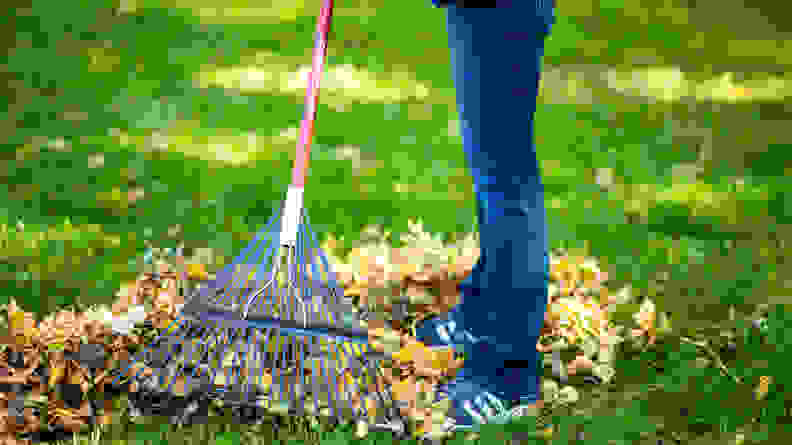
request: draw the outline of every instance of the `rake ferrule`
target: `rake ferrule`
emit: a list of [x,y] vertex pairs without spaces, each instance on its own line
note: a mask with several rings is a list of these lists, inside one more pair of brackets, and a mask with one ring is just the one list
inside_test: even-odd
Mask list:
[[298,230],[302,218],[303,202],[303,197],[304,187],[291,185],[287,192],[287,197],[284,208],[283,220],[280,235],[280,245],[293,247],[296,245]]

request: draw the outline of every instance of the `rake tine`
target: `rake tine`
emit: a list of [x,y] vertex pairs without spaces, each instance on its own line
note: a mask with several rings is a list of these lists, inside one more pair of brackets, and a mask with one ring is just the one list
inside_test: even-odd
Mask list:
[[[338,344],[341,351],[341,355],[342,363],[348,363],[354,360],[354,349],[352,353],[348,352],[346,347],[349,346],[350,350],[352,346],[345,343]],[[357,393],[357,390],[363,382],[363,376],[361,370],[359,370],[358,374],[356,375],[352,372],[352,388],[350,392]],[[351,398],[350,397],[347,402],[349,410],[353,409],[351,405],[352,403]],[[344,375],[346,368],[341,370],[341,375]],[[348,368],[351,372],[355,370],[351,368]],[[362,408],[365,410],[365,403]]]
[[[168,350],[168,354],[165,360],[166,363],[170,361],[174,351],[177,349],[175,348],[170,349],[170,345],[171,344],[167,343],[165,345],[165,349]],[[164,385],[165,383],[165,373],[160,373],[159,378],[160,386]],[[170,390],[170,384],[167,389]]]
[[[251,347],[248,350],[250,356],[246,358],[245,366],[247,373],[245,389],[243,395],[246,400],[252,399],[251,392],[254,387],[255,376],[253,367],[256,363],[258,346],[257,339],[258,341],[258,332],[252,328],[251,333],[253,337],[252,343],[247,344]],[[251,367],[247,365],[251,363]]]
[[[327,401],[331,411],[331,416],[338,418],[338,416],[333,395],[334,389],[334,385],[331,381],[329,365],[326,372],[324,359],[320,357],[319,362],[322,376],[324,375],[327,386]],[[304,226],[305,230],[304,232],[306,240],[313,249],[312,250],[316,248],[316,244],[311,232],[307,212],[303,212]],[[317,264],[312,261],[311,264],[313,276],[321,279],[321,275]],[[320,317],[329,324],[331,321],[327,315],[328,314],[320,312]],[[318,342],[321,346],[321,338],[319,338]]]
[[[248,375],[247,379],[248,389],[251,398],[256,395],[254,391],[257,386],[257,382],[255,380],[255,366],[259,366],[264,367],[264,362],[260,356],[259,331],[255,329],[252,329],[253,342],[251,345],[250,361],[251,365],[247,368]],[[248,397],[247,393],[245,397]]]
[[319,391],[316,390],[316,382],[318,378],[319,374],[315,368],[312,357],[314,352],[314,347],[316,342],[314,337],[310,337],[310,342],[308,342],[307,347],[309,349],[308,358],[310,361],[312,369],[311,380],[311,389],[313,396],[314,411],[319,414],[319,405],[318,401],[319,397]]
[[316,251],[318,256],[322,263],[326,272],[330,292],[340,290],[337,284],[335,274],[332,269],[326,256],[319,245],[318,238],[314,240],[313,233],[310,229],[310,222],[306,211],[304,217],[308,235],[309,235],[311,242],[314,247],[313,251]]
[[[297,253],[298,257],[297,266],[297,272],[300,279],[300,286],[301,290],[300,299],[305,296],[308,279],[305,271],[306,257],[304,237],[298,237],[297,242]],[[307,346],[300,342],[298,349],[298,355],[301,359],[301,363],[298,367],[298,378],[301,383],[305,383],[305,368],[304,370],[305,358],[304,349]],[[308,304],[308,308],[307,312],[313,315],[312,305]],[[307,228],[303,224],[299,231],[304,234]],[[304,401],[299,404],[301,412],[304,412]],[[304,323],[308,323],[308,316],[305,315]],[[313,342],[313,337],[309,336],[308,341]],[[314,395],[314,403],[316,406],[316,398]],[[305,305],[305,301],[303,301],[303,308]],[[318,412],[318,407],[315,412]],[[306,284],[305,288],[303,284]]]
[[[351,409],[351,398],[348,397],[347,378],[344,374],[337,372],[333,374],[337,377],[337,385],[334,389],[336,392],[336,398],[341,406],[339,407],[340,415],[344,414],[346,410]],[[344,358],[343,343],[336,343],[335,346],[337,353],[337,360],[339,364],[342,363]],[[344,387],[344,394],[342,394],[341,385]]]
[[[177,364],[177,370],[176,375],[172,376],[171,381],[170,381],[166,390],[169,394],[175,381],[179,373],[181,372],[182,364]],[[187,336],[183,335],[180,340],[181,340],[182,348],[186,342],[186,337]],[[172,354],[175,352],[176,348],[174,344],[171,353]],[[162,382],[164,379],[161,373],[161,385],[163,384]],[[166,361],[170,361],[170,354],[169,356]]]
[[[307,277],[305,265],[310,261],[307,257],[305,239],[307,227],[304,223],[300,228],[300,234],[303,235],[297,238],[297,249],[298,261],[297,263],[298,275],[300,279],[300,287],[302,290],[300,296],[303,301],[305,309],[305,302],[306,298],[312,301],[312,292],[308,293],[309,284],[312,286],[314,280]],[[313,319],[313,304],[307,304],[307,314],[308,312]],[[305,319],[306,325],[309,320],[306,314]]]
[[[297,366],[297,378],[301,385],[305,385],[305,371],[304,367],[305,361],[304,350],[304,346],[303,342],[299,342],[297,347],[298,355],[300,360]],[[307,388],[303,388],[303,393],[301,397],[303,398],[298,405],[298,414],[303,416],[304,412],[304,397],[307,392]]]
[[[113,384],[117,384],[117,383],[121,376],[125,374],[134,364],[142,358],[146,349],[145,348],[139,352],[141,353],[136,354],[135,358],[129,362],[126,366],[122,373],[121,373],[114,379]],[[178,318],[171,321],[168,326],[164,332],[167,332],[174,323],[179,323],[185,319]],[[142,368],[132,375],[132,379],[137,379],[139,374],[142,372]],[[156,342],[164,337],[164,333],[159,333],[155,340],[154,345]]]
[[[196,376],[197,371],[198,373],[199,366],[195,365],[193,369],[192,375],[186,379],[187,381],[187,385],[190,386],[190,377],[195,380]],[[189,351],[189,356],[187,359],[188,362],[191,363],[193,362],[192,358],[193,354],[193,350],[191,347]],[[209,331],[208,326],[201,325],[200,328],[201,331]],[[201,357],[195,362],[199,362],[204,354],[200,353],[199,354]],[[198,338],[203,338],[203,334],[199,334]]]
[[[253,261],[246,260],[246,263],[236,264],[235,265],[241,266],[245,264],[258,264],[258,260],[263,252],[263,248],[266,248],[267,253],[264,258],[267,259],[270,257],[270,252],[275,246],[269,242],[259,246],[254,252],[254,256]],[[232,295],[231,298],[230,304],[234,304],[235,297],[241,297],[242,293],[242,289],[246,288],[251,279],[248,271],[244,271],[246,272],[244,280],[244,285],[239,285],[239,295]],[[275,280],[275,273],[277,267],[273,266],[273,272],[271,280]],[[241,277],[237,277],[233,282],[238,283],[241,281]],[[228,290],[229,293],[232,293],[234,288],[232,283],[232,286]],[[272,283],[267,283],[264,287],[269,285]]]
[[[297,298],[296,292],[289,292],[285,290],[284,295],[287,303],[287,312],[290,317],[297,318],[293,314],[295,313],[291,300],[293,298]],[[296,337],[287,334],[285,337],[284,342],[287,346],[284,350],[284,355],[294,355],[290,354],[296,346]],[[287,392],[290,392],[292,396],[291,401],[295,403],[296,391],[296,382],[290,386],[292,387],[290,391],[287,386],[282,386],[282,392],[285,398],[287,396]],[[286,266],[288,274],[292,268],[290,264]],[[280,368],[282,373],[284,368]],[[283,379],[287,379],[285,375]],[[296,301],[294,305],[296,307]]]
[[[278,373],[277,376],[280,377],[281,381],[279,389],[280,395],[282,395],[283,385],[283,375],[282,371],[284,358],[283,350],[281,346],[281,341],[282,337],[281,334],[280,329],[276,328],[273,335],[275,342],[275,351],[274,353],[276,357],[276,368]],[[280,288],[276,288],[273,293],[279,293]],[[277,356],[280,355],[280,361],[278,361]]]
[[222,289],[226,287],[229,282],[233,279],[234,274],[234,270],[237,265],[241,264],[243,260],[254,247],[262,241],[262,237],[272,238],[274,231],[267,233],[269,229],[274,229],[279,213],[277,208],[273,210],[273,215],[267,223],[265,227],[257,233],[253,241],[251,241],[233,261],[232,263],[227,265],[217,273],[214,282],[206,289]]
[[[214,346],[216,346],[216,354],[215,359],[219,355],[220,357],[224,356],[221,344],[222,335],[224,334],[223,329],[220,323],[217,323],[217,327],[215,329],[216,336],[215,337]],[[222,358],[220,358],[220,363],[216,366],[212,366],[211,359],[211,353],[209,359],[210,367],[212,370],[211,382],[213,386],[216,379],[217,373],[223,368],[222,363]]]
[[[265,334],[265,343],[263,344],[267,344],[271,341],[272,337],[270,333],[271,333],[271,329],[266,329]],[[272,383],[274,383],[274,378],[272,378],[271,381],[269,388],[268,394],[271,400],[275,397],[273,397],[274,387]],[[264,366],[261,366],[261,373],[260,378],[263,383],[264,367]]]
[[[324,362],[324,360],[320,360],[320,365],[327,384],[326,391],[327,391],[326,398],[331,411],[331,415],[338,418],[336,407],[335,398],[333,397],[334,383],[334,378],[332,382],[330,374],[331,374],[330,367],[328,363]],[[326,370],[325,365],[328,365]]]
[[[185,341],[185,349],[187,344],[191,345],[190,346],[186,355],[186,362],[192,365],[193,361],[193,351],[194,339],[190,339],[190,341]],[[192,383],[195,379],[195,376],[198,371],[198,366],[193,366],[193,370],[192,375],[185,374],[186,387],[192,387]],[[170,384],[168,387],[168,392],[170,392]],[[202,338],[203,336],[199,334],[199,338]],[[202,325],[201,328],[205,328]],[[190,391],[185,391],[188,393]],[[200,358],[197,360],[200,361]]]
[[[232,367],[231,372],[232,380],[233,382],[234,373],[237,377],[236,384],[239,385],[241,384],[241,366],[239,366],[239,361],[241,361],[240,342],[235,341],[229,344],[229,349],[231,349],[233,354],[234,350],[233,345],[236,344],[236,351],[235,349],[236,354],[232,363]],[[238,371],[235,373],[234,371],[233,367],[238,367]]]

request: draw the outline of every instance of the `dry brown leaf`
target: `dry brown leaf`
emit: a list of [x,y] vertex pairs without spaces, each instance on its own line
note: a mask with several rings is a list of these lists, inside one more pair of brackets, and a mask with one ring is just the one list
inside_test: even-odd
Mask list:
[[111,425],[115,421],[114,420],[111,414],[104,413],[106,414],[102,414],[97,417],[97,422],[99,425],[106,426]]
[[578,372],[590,370],[594,368],[594,362],[585,356],[583,355],[579,355],[574,359],[567,365],[567,369],[568,375],[576,375]]
[[0,434],[0,445],[26,445],[32,442],[29,440],[24,440],[16,437],[16,434],[12,432],[4,432]]
[[59,416],[57,424],[62,425],[66,431],[74,433],[78,433],[82,431],[87,425],[85,421],[79,418],[64,414],[65,415]]
[[13,298],[8,307],[9,325],[9,331],[12,337],[22,337],[25,344],[38,335],[37,323],[34,314],[22,311],[16,304]]
[[70,360],[68,368],[68,375],[67,380],[70,384],[79,385],[83,393],[87,393],[91,387],[91,379],[88,371],[85,369],[78,365],[76,361]]
[[66,366],[65,361],[61,363],[51,363],[49,371],[50,371],[50,375],[48,383],[49,387],[53,387],[59,383],[65,378],[66,372]]

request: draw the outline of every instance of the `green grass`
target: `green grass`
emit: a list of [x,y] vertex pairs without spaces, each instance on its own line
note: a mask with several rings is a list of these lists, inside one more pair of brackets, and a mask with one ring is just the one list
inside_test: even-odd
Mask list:
[[[288,20],[249,17],[244,20],[195,17],[188,8],[166,10],[149,1],[137,15],[111,17],[104,1],[94,0],[78,6],[34,1],[34,16],[19,19],[20,40],[8,63],[23,81],[14,107],[17,123],[2,153],[0,223],[11,229],[3,231],[3,295],[14,295],[26,309],[45,314],[76,299],[85,304],[108,303],[121,281],[133,279],[141,270],[137,260],[147,241],[159,247],[177,243],[166,231],[178,223],[183,229],[179,237],[189,247],[214,247],[228,258],[246,244],[284,198],[294,141],[276,135],[300,124],[304,93],[277,91],[245,95],[218,87],[198,88],[193,81],[198,72],[256,61],[262,69],[286,72],[309,62],[317,1],[308,2]],[[594,101],[556,102],[543,95],[536,116],[537,147],[545,182],[551,245],[577,249],[600,259],[617,284],[632,283],[639,293],[653,296],[684,333],[723,320],[730,305],[747,314],[759,303],[783,303],[789,289],[782,266],[790,255],[782,240],[789,239],[787,137],[783,104],[650,103],[617,95],[593,82]],[[373,1],[339,4],[327,66],[352,65],[391,86],[405,72],[410,83],[429,87],[425,100],[354,100],[322,92],[306,199],[315,233],[354,240],[365,225],[382,224],[396,234],[406,230],[408,218],[423,220],[426,230],[448,234],[470,231],[474,224],[472,187],[458,136],[448,134],[449,122],[456,119],[443,12],[430,8],[427,0]],[[725,69],[784,71],[792,61],[782,49],[789,36],[762,34],[760,43],[728,35],[729,24],[700,25],[681,2],[640,22],[649,2],[627,5],[569,0],[559,3],[558,23],[547,43],[546,68],[607,65],[625,70],[635,65],[678,65],[703,78]],[[344,144],[358,147],[361,157],[381,160],[381,166],[357,170],[333,151]],[[166,150],[145,150],[146,140],[156,131],[171,135],[172,146]],[[696,162],[703,170],[695,180],[678,175],[676,166]],[[596,184],[597,170],[610,168],[614,182],[605,190]],[[140,186],[146,194],[132,207],[119,198]],[[70,141],[68,152],[41,146],[57,137]],[[215,155],[218,143],[231,145],[225,160]],[[709,143],[712,159],[701,161],[697,150]],[[64,120],[63,112],[87,114],[86,120]],[[89,166],[96,153],[105,156],[102,168]],[[12,230],[19,219],[25,223],[24,235]],[[681,131],[688,123],[700,128],[699,134]],[[256,143],[249,147],[246,132],[256,132]],[[394,183],[409,185],[407,192],[394,192]],[[345,103],[344,112],[332,111],[336,104]],[[658,276],[667,273],[671,280],[661,284]],[[409,23],[412,38],[405,38],[405,23]],[[703,42],[705,53],[689,42]]]

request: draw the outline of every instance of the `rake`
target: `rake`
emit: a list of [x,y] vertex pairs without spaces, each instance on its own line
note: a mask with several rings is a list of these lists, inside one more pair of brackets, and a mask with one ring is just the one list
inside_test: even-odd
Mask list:
[[[267,225],[233,262],[218,272],[214,280],[188,297],[176,318],[152,343],[126,365],[115,381],[132,374],[132,378],[147,383],[141,387],[161,390],[168,380],[166,394],[210,394],[232,405],[264,407],[279,413],[320,415],[340,421],[370,419],[369,407],[378,413],[374,424],[402,433],[405,424],[384,385],[378,364],[389,355],[375,350],[370,343],[363,315],[355,313],[352,303],[343,297],[343,289],[337,285],[326,256],[314,238],[307,215],[303,208],[303,194],[315,117],[319,86],[333,6],[333,0],[324,0],[317,26],[318,37],[313,56],[313,68],[308,79],[305,116],[302,121],[291,185],[288,190],[279,234],[277,209]],[[141,377],[145,366],[130,372],[141,360],[158,374]]]

